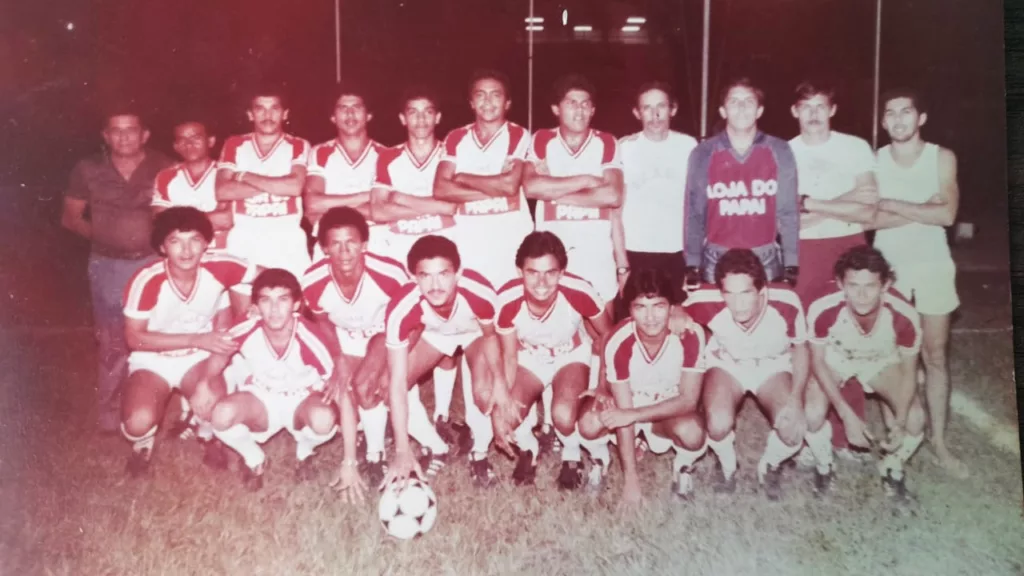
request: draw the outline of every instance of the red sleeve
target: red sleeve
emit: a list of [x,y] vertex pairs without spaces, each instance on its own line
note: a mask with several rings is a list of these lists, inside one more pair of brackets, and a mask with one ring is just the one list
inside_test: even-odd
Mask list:
[[242,261],[229,255],[217,255],[202,263],[202,266],[207,270],[227,289],[229,289],[243,282],[248,271],[248,266]]
[[522,151],[519,150],[520,146],[527,135],[526,129],[519,125],[510,123],[509,126],[509,145],[507,151],[507,155],[512,158],[523,160],[525,155]]
[[245,138],[241,136],[232,136],[227,139],[224,144],[222,150],[220,160],[218,164],[218,168],[225,168],[234,170],[237,164],[237,156],[238,150],[245,141]]
[[604,132],[598,132],[598,136],[603,144],[603,150],[601,162],[602,167],[612,167],[608,165],[616,164],[619,158],[618,151],[618,143],[612,135]]
[[629,367],[634,349],[635,340],[632,319],[625,319],[612,332],[606,343],[604,352],[607,378],[610,383],[619,383],[629,380]]
[[297,335],[300,346],[300,353],[303,363],[316,369],[322,378],[326,378],[333,372],[334,366],[331,348],[320,333],[317,327],[301,316],[298,320]]
[[382,257],[367,253],[365,260],[366,264],[365,270],[386,295],[393,299],[410,280],[403,267],[399,262],[390,258]]
[[376,175],[374,186],[377,187],[391,188],[393,184],[390,174],[389,169],[390,164],[401,155],[401,147],[393,147],[381,150],[378,156]]
[[160,291],[167,278],[162,261],[156,264],[148,266],[138,271],[127,284],[122,299],[123,312],[126,317],[143,320],[148,318],[150,313],[157,304]]
[[584,279],[566,272],[559,283],[559,290],[574,309],[584,318],[591,319],[603,313],[605,309],[605,304],[590,283]]
[[470,127],[461,127],[453,130],[448,134],[444,141],[444,153],[440,161],[445,161],[456,162],[457,150],[459,144],[468,133]]
[[682,369],[685,371],[695,371],[702,372],[706,371],[704,358],[706,343],[710,334],[708,330],[703,326],[695,331],[686,331],[680,336],[683,352],[683,362]]
[[496,329],[498,333],[508,333],[514,331],[516,327],[514,322],[525,302],[524,291],[521,279],[516,279],[506,284],[498,294],[499,309],[497,314]]
[[169,186],[178,172],[178,166],[173,166],[159,172],[155,180],[153,204],[160,206],[169,206],[171,201],[169,194]]
[[333,140],[314,147],[310,156],[311,160],[308,173],[323,176],[325,170],[330,157],[334,150]]
[[410,282],[401,288],[388,305],[385,318],[385,336],[387,348],[407,348],[409,336],[415,328],[422,326],[422,315],[421,296],[416,283]]
[[787,335],[795,345],[807,341],[807,323],[802,304],[794,291],[787,287],[772,285],[769,289],[769,304],[774,306],[786,321]]
[[229,334],[234,340],[237,345],[241,347],[249,337],[263,326],[259,318],[249,318],[236,324],[230,329]]
[[690,293],[684,304],[684,308],[694,321],[705,326],[709,326],[714,317],[724,308],[724,302],[718,289],[706,284],[700,288]]
[[329,271],[325,274],[324,267],[329,267],[329,263],[326,261],[311,267],[302,278],[303,298],[312,313],[317,314],[324,314],[325,310],[321,307],[320,302],[324,292],[331,281]]
[[550,129],[543,129],[537,131],[534,135],[532,141],[532,145],[529,152],[528,160],[540,162],[546,160],[547,145],[555,138],[555,131]]
[[884,301],[891,311],[893,326],[896,337],[896,343],[904,354],[916,354],[920,352],[922,341],[922,333],[920,323],[920,316],[916,309],[906,300],[899,295],[891,294],[885,294]]
[[495,304],[497,296],[492,285],[481,274],[469,269],[463,269],[457,290],[464,297],[480,323],[485,324],[493,322],[496,315]]
[[306,165],[308,160],[309,150],[310,147],[308,142],[304,139],[291,136],[285,136],[292,147],[292,163],[293,165],[297,164]]

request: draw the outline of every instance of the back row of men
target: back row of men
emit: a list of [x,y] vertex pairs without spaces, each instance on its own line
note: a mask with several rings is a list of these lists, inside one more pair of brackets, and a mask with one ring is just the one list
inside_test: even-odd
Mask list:
[[[878,229],[875,244],[896,269],[896,286],[922,313],[924,363],[934,451],[946,468],[964,474],[963,466],[950,455],[943,436],[949,387],[946,353],[950,313],[958,306],[952,261],[941,226],[952,224],[958,205],[954,154],[922,140],[919,130],[927,118],[917,94],[898,90],[883,97],[883,125],[893,142],[874,155],[865,141],[829,129],[836,107],[829,89],[801,83],[792,109],[802,133],[788,143],[757,130],[765,96],[747,80],[737,80],[723,89],[719,110],[727,128],[702,143],[668,128],[677,106],[668,86],[654,83],[639,89],[634,112],[644,131],[619,140],[589,127],[595,111],[593,86],[580,76],[567,76],[556,85],[551,105],[559,127],[530,133],[505,119],[511,103],[507,78],[498,72],[480,72],[470,81],[469,102],[476,116],[474,123],[454,130],[441,142],[434,135],[440,116],[436,97],[419,88],[404,95],[398,118],[409,132],[406,143],[386,148],[369,139],[366,127],[372,116],[362,93],[342,90],[331,117],[339,136],[311,149],[305,140],[285,133],[288,111],[282,95],[269,90],[253,96],[248,111],[254,132],[226,140],[218,164],[208,157],[214,142],[200,122],[184,122],[175,128],[175,149],[185,161],[158,173],[151,204],[158,209],[186,203],[208,211],[214,227],[214,246],[265,268],[284,268],[299,277],[323,253],[315,247],[312,260],[301,221],[305,215],[316,233],[322,216],[332,207],[353,207],[370,222],[369,251],[403,262],[414,242],[426,234],[445,236],[457,245],[463,262],[497,287],[517,277],[514,254],[531,230],[556,232],[569,254],[567,271],[591,283],[609,308],[634,267],[666,270],[678,301],[683,286],[713,281],[717,262],[731,248],[749,249],[760,259],[768,281],[783,280],[794,286],[805,307],[830,290],[833,262],[848,248],[864,244],[864,229]],[[110,157],[83,163],[74,171],[66,202],[65,225],[94,239],[91,275],[95,284],[123,284],[139,265],[121,265],[147,255],[148,213],[126,224],[118,192],[131,192],[159,159],[141,150],[148,135],[135,115],[111,116],[105,131]],[[115,367],[100,365],[101,426],[111,429],[111,410],[118,385]],[[102,325],[97,317],[102,342],[118,331]],[[852,405],[859,407],[857,387],[847,387]],[[840,418],[832,418],[839,439],[845,438]],[[528,212],[526,198],[538,201],[533,219]],[[112,172],[122,179],[113,186],[108,177]]]

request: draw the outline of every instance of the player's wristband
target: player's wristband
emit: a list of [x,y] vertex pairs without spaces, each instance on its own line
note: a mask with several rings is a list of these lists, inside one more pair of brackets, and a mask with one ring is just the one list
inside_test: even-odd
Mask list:
[[618,267],[616,271],[618,275],[622,275],[627,274],[631,271],[629,267]]

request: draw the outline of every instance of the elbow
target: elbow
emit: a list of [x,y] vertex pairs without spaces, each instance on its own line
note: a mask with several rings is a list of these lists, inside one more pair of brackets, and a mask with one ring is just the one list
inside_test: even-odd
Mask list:
[[623,194],[619,191],[613,191],[615,190],[609,192],[606,201],[606,205],[608,208],[617,209],[621,208],[623,204]]
[[941,220],[940,225],[944,227],[949,227],[954,225],[956,221],[955,215],[951,214],[945,214]]

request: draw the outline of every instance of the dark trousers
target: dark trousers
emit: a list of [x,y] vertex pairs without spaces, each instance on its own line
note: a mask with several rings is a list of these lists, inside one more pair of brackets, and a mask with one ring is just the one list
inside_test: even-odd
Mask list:
[[[682,287],[685,273],[685,263],[682,251],[673,253],[653,252],[641,252],[627,251],[627,258],[631,273],[643,269],[660,269],[668,275],[676,292],[675,296],[677,300],[681,300],[683,291]],[[623,303],[621,297],[617,297],[613,310],[616,323],[627,317],[629,313],[627,304]]]

